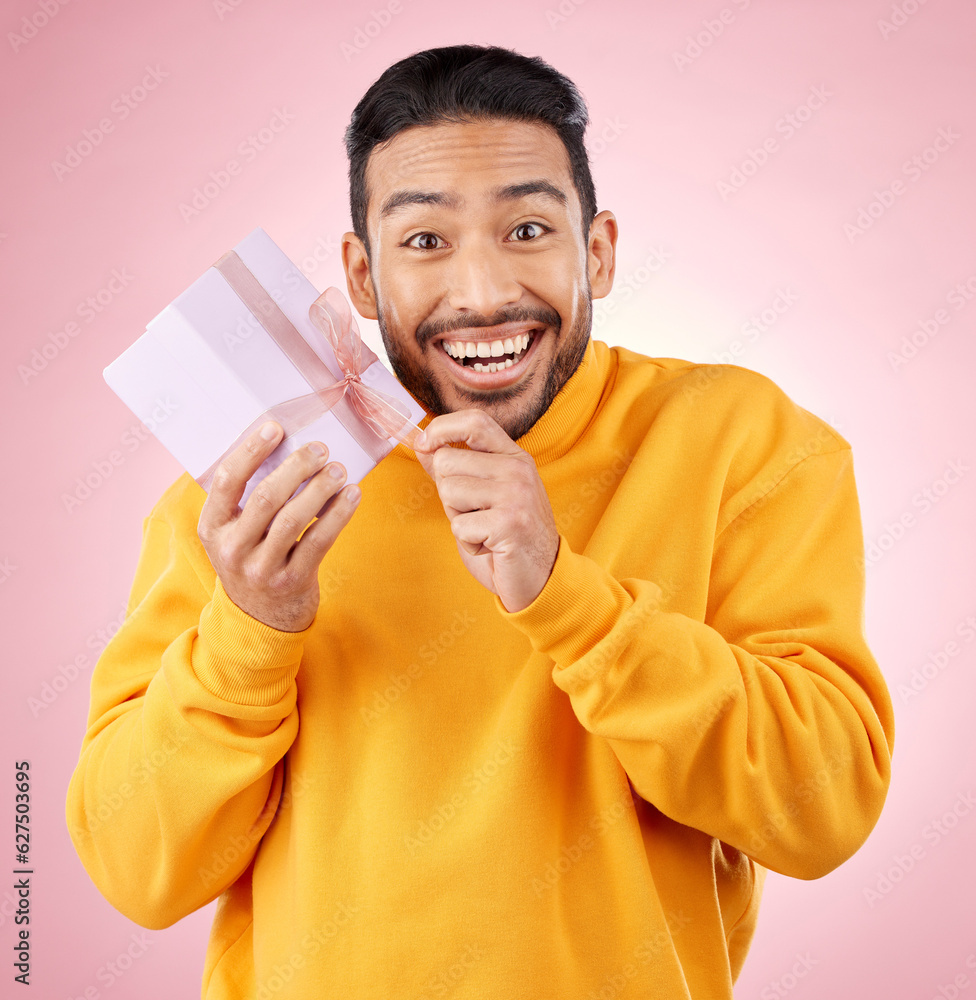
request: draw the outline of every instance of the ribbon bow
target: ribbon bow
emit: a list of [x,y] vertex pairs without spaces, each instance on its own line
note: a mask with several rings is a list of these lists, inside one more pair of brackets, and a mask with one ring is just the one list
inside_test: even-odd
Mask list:
[[[363,343],[355,319],[345,298],[337,288],[329,287],[309,308],[309,319],[326,337],[344,374],[343,379],[331,386],[317,390],[308,397],[299,397],[292,402],[298,403],[304,398],[318,397],[328,410],[347,393],[356,412],[362,421],[381,439],[393,438],[412,448],[421,428],[413,424],[402,401],[364,383],[361,376],[377,358]],[[370,354],[370,360],[363,366],[363,350]]]

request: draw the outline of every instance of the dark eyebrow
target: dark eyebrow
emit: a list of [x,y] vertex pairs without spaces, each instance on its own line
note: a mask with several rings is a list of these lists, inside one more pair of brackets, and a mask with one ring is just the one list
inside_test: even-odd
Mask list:
[[494,189],[491,193],[494,204],[507,200],[516,200],[531,194],[540,194],[554,200],[564,207],[569,203],[565,193],[548,181],[539,179],[510,185]]
[[405,190],[401,190],[393,193],[383,204],[380,215],[381,219],[393,214],[403,207],[414,204],[430,204],[458,210],[462,202],[455,196],[450,196],[441,192],[429,192]]
[[[414,204],[427,204],[441,206],[456,211],[462,208],[463,200],[454,195],[449,195],[443,192],[431,192],[412,190],[401,190],[393,193],[383,204],[380,215],[381,219],[393,214],[403,207]],[[516,200],[531,194],[543,195],[564,206],[568,203],[566,194],[547,180],[532,180],[493,189],[490,193],[492,204]]]

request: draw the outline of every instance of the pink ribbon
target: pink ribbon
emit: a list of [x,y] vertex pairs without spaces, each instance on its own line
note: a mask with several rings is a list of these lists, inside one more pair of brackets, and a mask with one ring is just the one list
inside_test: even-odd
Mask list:
[[222,256],[214,265],[309,384],[315,391],[272,406],[252,421],[196,481],[204,490],[209,491],[215,471],[221,462],[261,425],[270,420],[281,423],[286,438],[308,426],[330,410],[368,455],[377,462],[389,452],[389,437],[412,448],[421,428],[413,424],[403,401],[363,383],[362,375],[379,359],[362,341],[355,319],[342,293],[335,287],[328,288],[309,308],[309,319],[327,339],[344,376],[338,380],[288,319],[235,252],[231,251]]

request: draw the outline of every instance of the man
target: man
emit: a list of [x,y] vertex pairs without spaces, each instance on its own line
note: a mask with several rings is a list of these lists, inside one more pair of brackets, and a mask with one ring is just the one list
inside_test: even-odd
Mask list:
[[356,488],[330,476],[327,448],[296,451],[237,509],[245,483],[279,441],[279,425],[257,432],[221,464],[208,497],[186,473],[169,488],[149,516],[126,621],[95,667],[89,724],[66,804],[74,844],[97,886],[118,909],[146,927],[163,928],[219,896],[204,973],[203,997],[730,997],[753,933],[765,870],[811,880],[833,870],[861,846],[880,814],[889,782],[894,723],[887,689],[863,636],[863,540],[849,444],[756,372],[644,356],[590,340],[591,302],[612,290],[617,221],[597,205],[582,143],[587,110],[572,84],[542,61],[494,47],[458,46],[420,52],[386,70],[356,108],[347,134],[353,226],[341,243],[349,296],[362,315],[377,318],[395,374],[432,415],[415,453],[400,445]]

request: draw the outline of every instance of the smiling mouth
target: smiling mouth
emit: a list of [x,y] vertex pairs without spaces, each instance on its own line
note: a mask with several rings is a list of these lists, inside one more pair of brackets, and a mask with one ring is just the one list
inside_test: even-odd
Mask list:
[[513,367],[523,358],[536,338],[542,332],[540,328],[502,340],[473,342],[442,340],[439,345],[451,360],[460,367],[469,368],[475,372],[492,373]]

